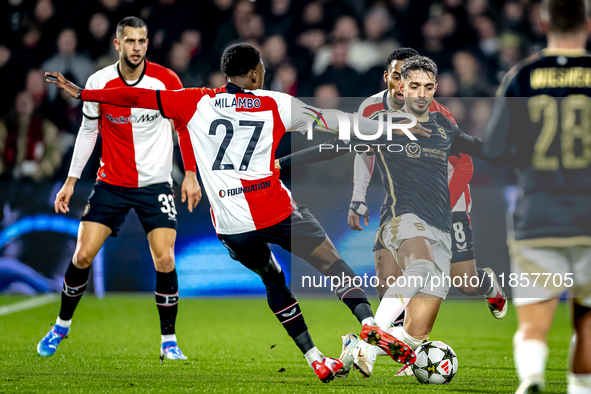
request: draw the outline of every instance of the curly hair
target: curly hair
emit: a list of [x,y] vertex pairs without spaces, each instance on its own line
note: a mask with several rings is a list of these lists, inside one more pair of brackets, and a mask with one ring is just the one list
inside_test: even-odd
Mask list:
[[261,58],[259,51],[251,45],[244,43],[240,43],[229,46],[225,49],[221,59],[221,69],[228,77],[239,76],[244,76],[251,70],[255,69],[260,62]]
[[437,66],[433,60],[425,56],[415,56],[408,59],[403,63],[401,73],[402,78],[406,79],[410,77],[410,71],[423,71],[427,73],[432,75],[435,80],[437,80],[438,70]]
[[417,51],[411,48],[404,47],[394,50],[389,56],[386,62],[385,66],[385,70],[389,72],[392,62],[396,60],[401,61],[419,55]]

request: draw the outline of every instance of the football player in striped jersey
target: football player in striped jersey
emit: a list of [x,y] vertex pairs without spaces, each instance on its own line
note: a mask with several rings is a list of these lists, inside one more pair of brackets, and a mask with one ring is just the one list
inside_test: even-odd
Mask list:
[[[38,353],[43,356],[53,356],[61,340],[69,334],[74,312],[87,287],[89,272],[93,260],[109,236],[116,237],[130,209],[135,210],[147,236],[156,271],[155,299],[160,318],[161,336],[161,358],[186,359],[176,342],[175,327],[179,299],[177,274],[175,269],[174,250],[177,222],[171,175],[173,159],[172,123],[156,110],[124,108],[106,104],[84,103],[83,119],[76,142],[68,177],[55,199],[55,212],[67,214],[75,185],[92,153],[100,130],[102,138],[102,157],[95,184],[81,219],[75,253],[65,273],[60,311],[56,323],[38,345]],[[103,88],[127,86],[133,89],[182,89],[181,81],[173,71],[145,59],[148,43],[146,24],[139,18],[127,17],[118,24],[114,44],[119,53],[119,61],[96,72],[87,81],[87,88]],[[196,166],[186,125],[178,122],[176,126],[186,171],[182,187],[182,201],[188,200],[189,211],[195,208],[201,197],[201,191],[196,178]]]

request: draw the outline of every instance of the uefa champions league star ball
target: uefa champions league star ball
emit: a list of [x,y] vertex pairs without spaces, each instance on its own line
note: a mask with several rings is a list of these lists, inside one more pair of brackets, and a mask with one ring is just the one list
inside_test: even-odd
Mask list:
[[416,361],[412,366],[412,371],[415,377],[420,383],[427,384],[446,384],[450,382],[456,374],[458,369],[458,360],[456,355],[452,348],[443,342],[437,341],[431,341],[423,344],[415,351],[416,357]]

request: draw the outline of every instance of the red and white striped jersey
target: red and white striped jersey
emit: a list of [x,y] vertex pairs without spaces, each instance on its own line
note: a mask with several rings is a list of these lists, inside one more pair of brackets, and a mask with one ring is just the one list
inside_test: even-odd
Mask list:
[[[218,234],[239,234],[269,227],[287,218],[295,207],[290,192],[279,179],[279,171],[274,169],[275,151],[281,138],[288,131],[307,131],[313,124],[310,119],[319,117],[323,125],[322,129],[334,134],[339,133],[340,122],[336,116],[323,117],[320,110],[309,106],[287,94],[263,90],[248,91],[229,83],[218,89],[194,88],[179,90],[152,90],[128,88],[85,90],[81,91],[81,98],[85,101],[108,103],[121,106],[159,109],[162,115],[187,126],[203,183],[211,206],[212,220]],[[375,135],[380,129],[378,122],[359,118],[360,130],[369,135]],[[349,127],[353,124],[349,113]]]
[[450,192],[450,200],[452,208],[452,212],[465,212],[470,213],[472,205],[470,189],[469,183],[473,174],[474,167],[473,166],[472,158],[468,155],[461,153],[460,157],[450,156],[448,160],[448,180]]
[[[471,209],[471,199],[469,183],[473,173],[473,166],[471,157],[462,153],[460,157],[450,157],[448,164],[448,179],[450,191],[450,199],[453,213],[463,211],[470,213]],[[364,117],[370,117],[373,113],[386,110],[395,111],[391,106],[389,92],[387,89],[366,98],[360,106],[358,112]],[[446,107],[433,99],[428,111],[433,112],[440,112],[455,125],[457,123],[451,111]]]
[[[171,174],[173,163],[173,144],[172,127],[170,121],[162,116],[158,110],[131,108],[88,102],[84,102],[83,112],[85,119],[99,120],[95,127],[81,127],[73,157],[69,175],[79,178],[83,168],[95,143],[83,145],[84,133],[96,133],[100,130],[102,136],[103,146],[100,168],[96,179],[114,185],[133,188],[144,187],[154,184],[168,182],[172,184]],[[124,80],[119,71],[118,62],[100,70],[88,78],[86,89],[97,89],[123,87],[127,86],[154,90],[165,89],[182,89],[182,84],[176,74],[171,70],[146,60],[144,70],[138,80],[132,83]],[[195,171],[194,157],[185,125],[178,124],[179,140],[186,169]]]
[[285,219],[291,214],[294,205],[289,191],[279,179],[279,171],[274,169],[275,151],[281,138],[290,129],[292,97],[281,93],[263,90],[245,91],[235,85],[229,83],[220,89],[186,89],[181,92],[161,91],[159,97],[162,113],[167,117],[187,123],[198,166],[211,206],[212,220],[218,234],[238,234],[268,227]]

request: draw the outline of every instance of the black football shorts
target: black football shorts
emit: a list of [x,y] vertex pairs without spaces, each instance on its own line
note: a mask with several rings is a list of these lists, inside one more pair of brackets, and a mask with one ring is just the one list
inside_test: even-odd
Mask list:
[[155,228],[171,228],[177,230],[177,212],[175,207],[173,191],[169,183],[161,183],[139,188],[133,188],[111,185],[101,181],[96,181],[83,214],[81,220],[103,224],[112,230],[111,236],[116,237],[130,209],[135,209],[146,235]]
[[255,270],[264,267],[269,261],[271,252],[268,244],[275,244],[301,258],[307,258],[326,238],[325,231],[317,220],[304,205],[297,207],[290,216],[276,224],[269,227],[240,234],[223,234],[217,235],[228,250],[232,258],[240,262],[249,269]]
[[451,264],[464,261],[475,260],[475,255],[473,233],[469,216],[468,216],[467,212],[453,212],[453,222],[451,235],[452,241],[452,259]]

